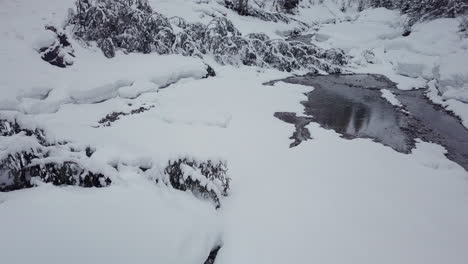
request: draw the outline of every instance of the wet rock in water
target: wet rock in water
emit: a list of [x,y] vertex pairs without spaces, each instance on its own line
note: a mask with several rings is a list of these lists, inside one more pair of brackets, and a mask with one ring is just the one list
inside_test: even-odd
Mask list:
[[48,141],[43,130],[37,129],[29,129],[21,126],[14,120],[0,119],[0,134],[4,137],[3,146],[0,145],[0,191],[9,191],[33,187],[35,179],[56,185],[75,185],[85,187],[102,187],[110,185],[111,179],[100,172],[88,167],[89,159],[94,151],[87,147],[80,149],[71,146],[66,142],[52,142]]
[[55,66],[63,68],[73,65],[75,56],[74,51],[70,43],[66,34],[62,31],[53,26],[46,26],[45,29],[51,34],[48,36],[52,38],[47,41],[39,44],[38,51],[44,61],[46,61]]
[[[295,146],[308,139],[305,126],[311,122],[316,122],[326,129],[333,129],[347,139],[368,138],[390,147],[399,152],[410,153],[415,146],[417,138],[442,145],[448,150],[446,156],[468,170],[468,130],[462,125],[458,119],[443,109],[432,104],[421,90],[409,91],[401,91],[397,89],[395,84],[382,75],[368,74],[361,74],[345,75],[336,74],[327,76],[319,75],[296,76],[280,80],[289,83],[313,86],[314,90],[307,94],[308,99],[300,103],[305,107],[304,117],[297,117],[295,113],[275,113],[275,117],[296,126],[296,130],[292,137],[294,141],[290,146]],[[381,96],[381,89],[386,89],[392,91],[403,106],[393,105]],[[273,84],[275,81],[267,83]]]

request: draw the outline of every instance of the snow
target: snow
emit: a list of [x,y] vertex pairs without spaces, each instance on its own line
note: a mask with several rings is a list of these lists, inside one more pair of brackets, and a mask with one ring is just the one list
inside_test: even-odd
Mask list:
[[[213,246],[222,245],[215,263],[358,263],[465,264],[468,260],[468,196],[467,171],[444,156],[445,148],[421,140],[411,154],[403,154],[367,139],[347,140],[315,123],[308,124],[313,139],[291,149],[289,137],[295,128],[273,117],[273,113],[284,111],[302,114],[303,108],[300,103],[313,88],[280,82],[268,87],[263,82],[288,77],[289,73],[250,67],[221,66],[206,58],[216,72],[216,77],[205,78],[206,66],[202,59],[170,55],[118,53],[115,58],[108,59],[97,49],[72,40],[76,58],[73,66],[61,69],[42,61],[34,48],[48,41],[45,24],[62,25],[73,0],[48,0],[48,4],[27,0],[0,2],[0,72],[0,119],[16,120],[28,128],[41,127],[53,142],[66,141],[77,148],[91,146],[96,150],[87,163],[91,168],[110,170],[113,184],[105,188],[56,187],[38,182],[39,187],[0,194],[0,246],[4,263],[203,263]],[[400,89],[428,88],[431,99],[464,117],[464,124],[468,127],[468,107],[464,103],[466,84],[465,49],[456,32],[454,20],[444,19],[416,25],[409,37],[401,37],[405,18],[395,12],[382,9],[366,10],[353,21],[334,9],[328,0],[325,5],[300,10],[294,17],[318,23],[336,20],[336,24],[321,25],[316,38],[323,36],[319,45],[344,48],[354,56],[350,71],[384,74],[397,83]],[[184,192],[155,183],[155,178],[168,161],[180,157],[193,157],[199,160],[226,160],[232,182],[230,196],[223,198],[223,205],[218,211],[209,203]],[[150,0],[154,8],[167,16],[180,16],[192,22],[212,20],[210,14],[225,15],[244,33],[261,32],[277,37],[298,25],[260,21],[254,18],[239,16],[212,1],[170,0]],[[0,153],[34,147],[37,142],[21,133],[12,137],[0,137]],[[140,107],[151,107],[145,112],[123,116],[108,127],[98,126],[100,120],[112,112],[128,113]],[[390,91],[383,89],[382,96],[395,106],[402,106]],[[196,170],[185,167],[187,177],[201,178]],[[71,157],[57,151],[52,158],[80,158],[81,153]],[[143,174],[139,167],[149,169]]]
[[42,32],[41,33],[33,44],[34,49],[37,51],[38,51],[42,48],[51,46],[56,40],[56,34],[49,30],[47,30]]
[[451,54],[442,58],[440,63],[439,80],[440,89],[445,99],[456,99],[463,102],[468,103],[468,71],[467,67],[468,55],[468,49],[463,51]]
[[394,69],[397,74],[414,78],[422,77],[428,80],[433,79],[437,73],[437,68],[438,58],[433,56],[429,56],[418,53],[411,52],[407,50],[389,50],[386,54],[391,62],[394,66]]
[[[73,187],[61,188],[45,185],[33,189],[9,193],[1,193],[0,200],[4,201],[1,205],[0,233],[2,234],[0,241],[3,261],[10,263],[55,263],[127,263],[131,262],[144,263],[203,263],[211,249],[211,245],[218,243],[220,232],[220,218],[211,206],[195,199],[186,194],[176,194],[174,190],[162,189],[146,182],[136,181],[126,186],[114,186],[98,190]],[[129,170],[128,177],[133,177]]]
[[401,22],[397,12],[387,10],[379,7],[378,9],[368,10],[361,13],[356,20],[333,24],[329,24],[325,25],[319,29],[318,33],[320,37],[325,39],[324,44],[328,46],[338,47],[348,51],[358,48],[365,48],[367,49],[376,47],[384,40],[394,38],[401,34]]
[[393,106],[402,107],[402,106],[401,102],[399,102],[395,95],[389,90],[387,89],[381,89],[382,97],[386,99],[389,103],[393,105]]

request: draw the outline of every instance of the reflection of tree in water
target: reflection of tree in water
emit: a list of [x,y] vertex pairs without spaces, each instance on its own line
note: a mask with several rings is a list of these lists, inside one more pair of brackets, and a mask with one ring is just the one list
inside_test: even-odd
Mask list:
[[309,100],[306,104],[306,113],[313,116],[315,121],[321,124],[325,128],[331,128],[342,134],[356,134],[363,128],[369,124],[371,110],[367,105],[350,100],[345,97],[332,92],[331,93],[321,89],[319,93],[311,93]]
[[371,110],[370,109],[367,105],[359,104],[353,104],[352,115],[352,120],[355,133],[360,133],[361,129],[367,127],[370,121]]

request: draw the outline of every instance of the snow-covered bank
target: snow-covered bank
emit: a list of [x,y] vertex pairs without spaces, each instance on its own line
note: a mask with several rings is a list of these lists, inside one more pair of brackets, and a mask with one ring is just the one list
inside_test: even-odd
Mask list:
[[[201,59],[170,55],[119,53],[112,59],[106,59],[99,49],[71,39],[76,58],[72,66],[61,69],[43,61],[34,48],[44,31],[44,24],[62,25],[74,0],[49,0],[46,5],[38,1],[19,0],[0,2],[0,72],[0,118],[13,117],[26,126],[43,129],[49,139],[62,147],[93,146],[92,161],[113,171],[112,184],[105,188],[56,187],[38,182],[39,187],[0,194],[0,257],[4,263],[24,264],[31,263],[203,263],[214,246],[222,245],[215,263],[351,263],[466,264],[468,260],[468,191],[467,172],[444,156],[445,149],[435,144],[420,141],[410,155],[403,154],[367,139],[346,140],[336,133],[312,123],[307,126],[313,138],[294,148],[289,148],[294,127],[274,117],[274,112],[290,112],[302,115],[304,110],[300,103],[312,87],[280,83],[274,86],[262,85],[267,81],[284,78],[290,74],[276,70],[241,66],[221,66],[208,56],[204,59],[216,70],[216,76],[205,78],[208,69]],[[448,81],[453,87],[452,68],[463,73],[465,69],[449,62],[466,49],[466,42],[460,41],[446,51],[437,51],[456,40],[452,20],[441,20],[416,26],[409,37],[404,38],[398,14],[379,9],[363,12],[358,20],[336,19],[337,23],[324,25],[314,35],[321,46],[346,48],[354,58],[354,71],[384,73],[404,88],[424,86],[430,77]],[[218,210],[195,195],[155,183],[168,161],[186,157],[214,161],[226,161],[232,181],[230,197],[222,198],[223,206]],[[177,15],[193,22],[209,22],[214,14],[228,17],[244,34],[263,31],[272,37],[281,38],[298,25],[260,21],[256,18],[240,16],[212,1],[184,0],[170,1],[150,0],[154,9],[169,17]],[[322,13],[324,6],[314,10],[304,10],[291,17],[299,18],[314,14],[323,14],[315,23],[345,14]],[[0,136],[0,153],[19,144],[15,137]],[[182,166],[183,178],[201,178],[196,170]],[[426,37],[427,26],[434,27],[443,38],[432,35]],[[384,97],[396,104],[395,98],[383,90]],[[109,127],[102,123],[108,116],[114,117]],[[439,76],[450,76],[440,78],[431,70],[439,68]],[[433,94],[440,99],[434,85]]]
[[357,64],[354,71],[363,73],[368,72],[384,74],[398,84],[399,88],[404,90],[427,87],[428,81],[435,80],[440,99],[445,100],[443,104],[463,120],[468,120],[468,105],[464,104],[467,100],[468,90],[466,86],[468,75],[468,68],[466,64],[468,53],[468,38],[462,36],[459,29],[460,18],[443,18],[430,21],[421,22],[412,26],[409,36],[403,36],[408,18],[400,15],[397,11],[392,11],[382,8],[364,10],[359,14],[356,20],[352,21],[325,25],[318,30],[315,38],[324,46],[340,47],[348,51],[355,58],[351,59]]

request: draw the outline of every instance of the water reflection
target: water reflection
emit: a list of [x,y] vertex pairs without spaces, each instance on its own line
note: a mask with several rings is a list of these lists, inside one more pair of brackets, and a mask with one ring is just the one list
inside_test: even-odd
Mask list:
[[[367,82],[362,78],[360,79],[355,76],[345,79],[353,84],[351,87],[333,75],[332,81],[322,78],[312,78],[294,79],[298,83],[307,84],[317,88],[308,95],[308,101],[303,102],[305,109],[305,114],[312,117],[313,121],[318,123],[323,127],[327,129],[332,129],[341,134],[346,138],[371,138],[393,148],[398,151],[403,152],[409,152],[412,146],[411,141],[411,136],[399,127],[407,123],[407,117],[397,110],[384,99],[380,97],[380,89],[382,85],[373,78]],[[357,88],[358,84],[371,88]],[[364,76],[368,79],[368,74]]]
[[[415,139],[419,138],[427,142],[437,143],[445,147],[448,151],[446,156],[468,170],[468,130],[461,124],[459,120],[442,109],[431,104],[424,96],[424,91],[412,91],[404,92],[398,91],[393,83],[383,76],[367,74],[357,74],[353,75],[338,75],[316,76],[311,75],[292,77],[281,80],[285,82],[313,86],[314,90],[308,94],[308,101],[301,102],[305,108],[304,116],[298,116],[292,113],[275,113],[276,117],[284,121],[296,125],[296,131],[291,137],[294,141],[291,146],[295,146],[312,137],[306,127],[311,122],[316,122],[326,129],[332,129],[348,139],[361,138],[369,138],[392,148],[400,152],[409,153],[415,145]],[[411,114],[408,114],[392,105],[381,97],[381,89],[389,89],[396,93],[397,97]],[[266,84],[273,84],[274,81]]]

